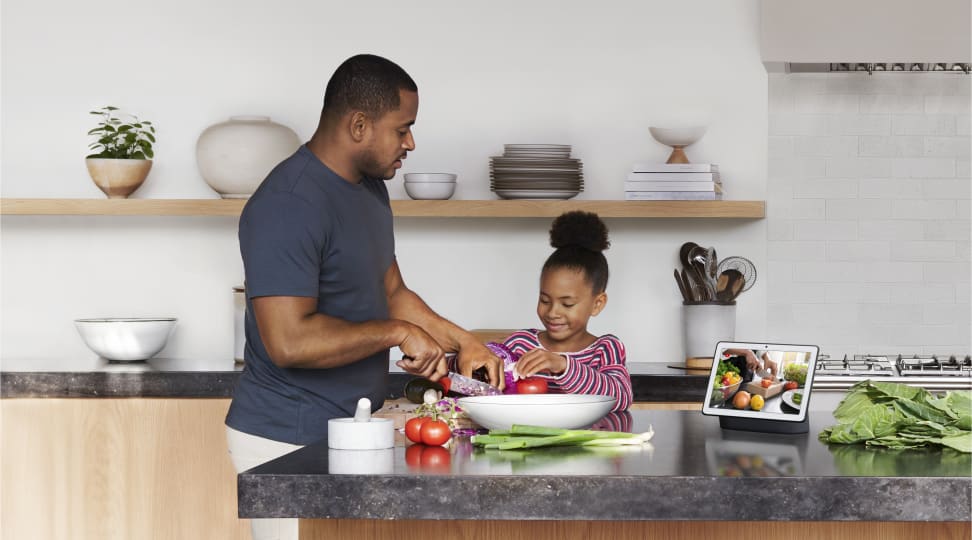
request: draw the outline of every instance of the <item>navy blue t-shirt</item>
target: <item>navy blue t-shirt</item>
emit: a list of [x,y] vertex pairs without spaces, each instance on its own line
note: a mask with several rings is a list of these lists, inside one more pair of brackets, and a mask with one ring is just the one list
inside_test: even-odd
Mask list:
[[349,183],[325,166],[305,145],[271,172],[245,205],[239,222],[239,242],[244,265],[247,302],[245,325],[245,368],[235,390],[225,424],[239,431],[291,444],[308,444],[327,437],[327,419],[353,416],[359,397],[369,397],[375,410],[382,405],[387,387],[389,354],[386,350],[347,365],[328,369],[282,369],[272,362],[262,342],[252,310],[252,298],[267,296],[317,297],[317,312],[354,322],[389,319],[384,277],[394,260],[393,221],[386,184],[381,179],[364,179],[358,184]]

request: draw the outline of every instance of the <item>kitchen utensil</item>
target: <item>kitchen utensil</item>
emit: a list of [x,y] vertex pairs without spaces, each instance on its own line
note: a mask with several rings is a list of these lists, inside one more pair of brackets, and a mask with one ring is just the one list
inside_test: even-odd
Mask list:
[[721,272],[717,281],[716,294],[716,299],[722,302],[732,302],[741,291],[745,284],[745,279],[740,271],[730,268]]
[[450,391],[468,396],[493,396],[502,395],[502,391],[495,387],[487,383],[452,372],[449,372],[446,376],[451,381]]
[[151,358],[163,349],[176,323],[177,318],[91,318],[74,320],[75,325],[85,344],[99,356],[112,361],[139,361]]
[[406,192],[410,198],[420,200],[441,200],[448,199],[454,194],[456,186],[455,180],[451,182],[435,181],[404,181],[404,187]]
[[614,406],[617,398],[609,396],[585,394],[511,394],[495,396],[479,396],[459,398],[458,404],[474,422],[487,429],[508,429],[514,424],[519,424],[569,429],[583,428],[589,426],[609,412]]
[[394,422],[389,418],[371,418],[371,401],[367,398],[360,398],[353,418],[335,418],[328,420],[328,447],[332,449],[345,450],[374,450],[390,448],[394,448]]
[[698,247],[697,243],[691,242],[686,242],[680,247],[679,254],[679,259],[684,268],[688,268],[692,266],[692,262],[690,258],[690,254],[694,248]]
[[756,280],[757,274],[755,266],[751,261],[743,257],[735,256],[724,258],[718,265],[718,271],[721,273],[728,269],[733,269],[739,271],[742,275],[744,279],[744,285],[740,292],[744,292],[750,289],[754,284]]
[[674,277],[681,295],[683,296],[683,301],[687,302],[691,301],[689,294],[685,285],[682,281],[679,271],[676,268],[674,271]]
[[714,247],[709,247],[706,254],[705,267],[707,278],[714,284],[718,277],[717,273],[718,261],[716,251]]
[[704,287],[699,286],[698,279],[694,266],[692,266],[682,270],[681,274],[683,282],[686,286],[690,293],[690,300],[693,302],[697,302],[704,301],[705,294],[704,291]]

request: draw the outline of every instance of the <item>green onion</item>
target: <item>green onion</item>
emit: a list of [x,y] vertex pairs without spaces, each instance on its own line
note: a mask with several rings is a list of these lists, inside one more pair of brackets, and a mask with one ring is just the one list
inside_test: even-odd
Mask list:
[[492,430],[488,434],[472,436],[471,442],[476,446],[480,446],[490,449],[507,450],[523,448],[532,448],[554,446],[618,446],[643,444],[649,441],[654,433],[650,427],[648,432],[638,434],[625,432],[586,430],[570,430],[537,426],[513,425],[510,430]]

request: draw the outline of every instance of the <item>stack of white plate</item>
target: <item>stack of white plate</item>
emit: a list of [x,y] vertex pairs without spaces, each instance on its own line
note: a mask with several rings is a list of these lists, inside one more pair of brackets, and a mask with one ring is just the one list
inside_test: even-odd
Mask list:
[[582,164],[580,160],[570,158],[571,146],[551,144],[506,144],[503,156],[490,156],[490,170],[491,190],[500,197],[506,199],[571,199],[583,190]]

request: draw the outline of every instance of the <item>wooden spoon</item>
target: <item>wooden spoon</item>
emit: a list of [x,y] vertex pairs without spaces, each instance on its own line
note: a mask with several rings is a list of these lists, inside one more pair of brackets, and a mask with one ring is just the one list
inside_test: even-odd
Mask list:
[[716,289],[716,298],[721,302],[728,303],[733,301],[738,295],[745,284],[745,279],[740,271],[733,269],[728,269],[720,273],[718,279]]

